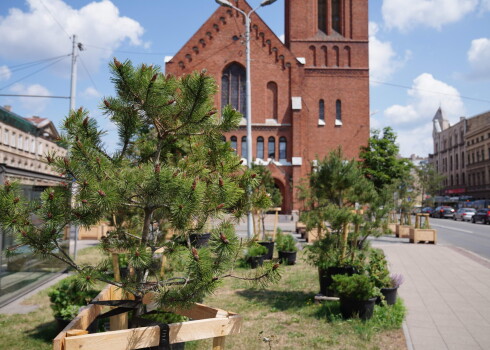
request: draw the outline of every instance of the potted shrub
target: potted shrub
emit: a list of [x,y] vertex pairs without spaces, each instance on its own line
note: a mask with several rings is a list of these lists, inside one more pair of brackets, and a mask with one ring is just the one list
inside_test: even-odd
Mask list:
[[265,255],[268,251],[267,248],[259,244],[253,244],[247,249],[246,256],[246,260],[253,270],[254,269],[263,265],[265,257]]
[[297,249],[296,243],[297,243],[293,236],[289,234],[278,233],[276,240],[277,247],[279,260],[289,265],[294,265],[296,261],[296,257],[298,248]]
[[378,299],[377,302],[381,303],[382,300],[385,300],[387,305],[395,305],[397,298],[397,291],[400,286],[404,280],[403,275],[399,274],[391,274],[389,278],[389,282],[382,288],[380,289],[381,295]]
[[59,284],[48,292],[48,296],[49,296],[54,316],[58,324],[59,331],[63,330],[79,312],[80,308],[85,306],[100,292],[95,289],[81,289],[75,277],[68,277],[59,282]]
[[341,313],[344,318],[351,318],[358,314],[360,319],[365,320],[370,319],[372,316],[376,299],[379,294],[379,290],[369,276],[364,274],[355,274],[351,276],[345,275],[337,275],[333,276],[334,283],[334,287],[338,294],[340,299],[340,309]]
[[[212,104],[217,88],[215,81],[204,72],[189,74],[179,78],[161,73],[159,67],[144,65],[135,68],[130,61],[122,63],[115,58],[111,70],[117,96],[106,98],[101,105],[103,112],[117,126],[118,148],[111,153],[105,148],[97,121],[81,108],[70,113],[63,123],[63,133],[58,142],[69,150],[66,156],[52,152],[45,155],[45,160],[56,172],[65,176],[67,180],[59,186],[46,189],[36,202],[22,197],[20,185],[6,181],[0,188],[0,226],[6,234],[14,236],[19,246],[27,245],[42,256],[51,256],[62,261],[76,271],[82,286],[91,286],[98,280],[108,283],[107,295],[114,295],[113,291],[125,292],[132,298],[132,320],[146,313],[148,298],[159,308],[185,311],[218,289],[223,279],[236,277],[233,268],[236,257],[244,248],[233,226],[259,202],[266,207],[270,201],[266,193],[248,194],[258,186],[260,180],[256,173],[245,167],[228,142],[223,141],[222,134],[239,127],[241,115],[230,106],[224,106],[219,114]],[[132,271],[126,278],[116,281],[107,277],[109,260],[97,265],[80,265],[58,246],[66,225],[89,226],[109,217],[113,218],[114,229],[103,243],[105,250],[113,254],[124,252]],[[206,224],[213,222],[209,246],[201,249],[191,245],[190,233],[202,232]],[[278,277],[278,263],[265,264],[263,273],[251,280],[269,282]],[[182,269],[162,274],[161,261],[181,260]],[[177,248],[175,242],[164,239],[167,228],[185,240],[184,252]]]

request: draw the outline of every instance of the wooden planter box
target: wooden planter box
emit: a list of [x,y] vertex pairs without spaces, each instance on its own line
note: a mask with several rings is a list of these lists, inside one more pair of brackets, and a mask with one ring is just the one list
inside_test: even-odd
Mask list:
[[403,238],[409,238],[411,226],[407,225],[403,225],[397,224],[396,227],[396,237]]
[[295,229],[296,233],[302,235],[300,236],[304,237],[306,233],[306,225],[304,223],[297,221],[295,225]]
[[313,229],[311,230],[306,232],[305,234],[305,238],[308,243],[312,243],[318,240],[319,238],[319,234],[318,229]]
[[[102,311],[103,306],[91,304],[82,310],[79,314],[53,341],[53,350],[73,350],[77,349],[92,350],[108,349],[113,350],[128,350],[159,346],[160,328],[156,326],[127,329],[128,320],[127,313],[111,317],[110,321],[111,331],[100,333],[88,334],[86,330]],[[169,336],[170,344],[213,338],[213,350],[224,350],[225,336],[240,333],[242,322],[242,317],[233,313],[199,304],[195,304],[192,308],[174,312],[192,319],[192,321],[169,324]],[[123,299],[122,290],[109,284],[95,299],[99,301]],[[151,307],[151,293],[142,300]]]
[[397,224],[395,223],[388,223],[388,229],[392,231],[393,234],[396,234],[396,230]]
[[409,234],[409,239],[410,243],[417,243],[421,241],[425,242],[426,241],[435,244],[437,243],[437,233],[435,229],[425,229],[411,228]]

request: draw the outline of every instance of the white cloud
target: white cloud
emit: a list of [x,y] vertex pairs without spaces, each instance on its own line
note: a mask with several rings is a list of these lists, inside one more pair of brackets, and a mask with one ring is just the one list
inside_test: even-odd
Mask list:
[[4,66],[0,66],[0,81],[5,80],[6,80],[10,79],[11,75],[11,71],[10,70],[7,66],[3,65]]
[[[30,114],[35,115],[41,115],[46,108],[48,104],[49,99],[45,98],[19,97],[19,100],[21,104]],[[37,84],[26,86],[22,84],[18,83],[11,86],[9,90],[13,93],[21,95],[32,95],[47,96],[51,95],[50,91],[45,87],[41,85]]]
[[438,108],[441,107],[446,118],[453,124],[459,120],[459,117],[465,114],[464,105],[457,89],[441,81],[436,79],[430,73],[423,73],[414,80],[411,88],[407,93],[408,97],[408,101],[407,105],[393,105],[384,110],[382,121],[378,121],[379,124],[392,126],[397,131],[401,154],[407,156],[414,154],[425,156],[432,151],[432,119]]
[[490,11],[490,0],[482,0],[481,5],[481,10],[482,12],[486,11]]
[[83,96],[91,98],[97,98],[101,97],[101,95],[96,89],[92,87],[87,87],[82,93]]
[[369,22],[369,44],[370,66],[370,80],[372,85],[377,85],[377,81],[384,81],[389,80],[394,73],[404,65],[406,61],[410,59],[411,52],[406,50],[404,59],[399,57],[393,48],[391,42],[381,42],[376,36],[379,31],[379,27],[377,23],[373,22]]
[[480,38],[472,41],[471,46],[467,54],[468,56],[468,60],[472,68],[471,77],[481,79],[490,79],[490,39],[486,38]]
[[[83,61],[89,71],[96,70],[101,62],[105,64],[112,55],[112,51],[118,47],[126,40],[135,45],[145,46],[141,39],[144,28],[136,21],[127,17],[121,17],[118,9],[110,0],[95,1],[90,3],[78,10],[71,7],[61,0],[53,0],[40,2],[39,0],[27,0],[28,10],[24,12],[16,8],[11,8],[6,17],[0,17],[0,56],[13,60],[30,60],[34,57],[39,58],[53,57],[70,53],[72,44],[69,36],[76,34],[79,42],[83,43],[86,49],[81,55]],[[65,66],[70,65],[70,60],[64,59]],[[63,69],[67,74],[69,70]]]
[[384,21],[388,28],[396,28],[402,31],[406,31],[412,29],[417,26],[425,26],[440,29],[443,25],[459,21],[467,14],[477,9],[480,0],[385,0],[383,0],[382,11]]

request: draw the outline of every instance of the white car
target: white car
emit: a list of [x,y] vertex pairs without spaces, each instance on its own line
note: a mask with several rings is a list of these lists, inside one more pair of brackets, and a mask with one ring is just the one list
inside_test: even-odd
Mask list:
[[476,209],[472,208],[459,208],[455,214],[454,213],[453,219],[457,221],[457,220],[466,221],[470,222],[472,217],[476,213]]

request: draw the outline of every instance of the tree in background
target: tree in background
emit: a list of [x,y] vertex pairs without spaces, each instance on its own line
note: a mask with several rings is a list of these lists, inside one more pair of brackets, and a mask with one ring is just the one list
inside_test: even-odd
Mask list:
[[426,195],[433,197],[443,188],[443,183],[446,176],[439,174],[435,168],[432,164],[425,163],[416,168],[416,172],[418,179],[417,184],[419,188],[422,195],[422,202],[424,203]]
[[408,160],[404,159],[399,156],[399,148],[396,142],[396,135],[391,127],[384,127],[382,136],[380,130],[373,130],[367,146],[361,147],[360,158],[362,161],[362,169],[365,176],[374,184],[377,191],[382,190],[384,186],[392,184],[398,179],[404,178],[410,172],[412,165]]
[[[241,115],[230,107],[225,107],[219,117],[211,102],[217,88],[213,79],[204,73],[194,73],[179,78],[162,74],[158,67],[142,65],[136,68],[129,61],[122,63],[114,59],[111,69],[117,96],[105,99],[101,107],[117,128],[119,139],[119,149],[110,155],[104,148],[97,122],[83,108],[73,112],[63,122],[64,134],[61,141],[70,151],[66,157],[51,152],[45,159],[57,171],[66,175],[67,182],[58,187],[46,189],[38,202],[29,202],[22,198],[18,184],[6,182],[0,189],[0,225],[7,233],[15,236],[20,246],[29,245],[41,256],[52,256],[64,262],[77,271],[83,284],[88,285],[97,280],[105,281],[133,294],[138,302],[149,292],[155,292],[155,301],[167,308],[186,307],[216,290],[224,278],[242,278],[230,272],[243,247],[234,230],[234,223],[255,206],[271,206],[269,197],[260,193],[252,198],[248,197],[248,188],[255,189],[261,183],[256,173],[243,166],[229,143],[222,141],[222,134],[238,127]],[[88,227],[107,217],[112,217],[116,228],[103,242],[104,249],[127,251],[128,263],[136,272],[119,282],[110,279],[106,273],[110,264],[109,259],[95,266],[77,264],[59,245],[65,226],[74,225]],[[214,226],[209,247],[197,249],[191,245],[190,234],[201,230],[210,221]],[[272,263],[265,266],[261,273],[247,279],[267,283],[278,277],[277,264]],[[161,257],[155,252],[162,247],[168,262],[178,261],[181,268],[170,271],[162,278],[159,264]],[[169,227],[184,239],[185,245],[165,240],[163,227]],[[134,313],[135,317],[143,312],[142,306]]]

